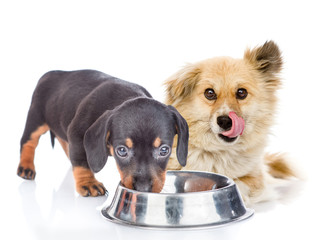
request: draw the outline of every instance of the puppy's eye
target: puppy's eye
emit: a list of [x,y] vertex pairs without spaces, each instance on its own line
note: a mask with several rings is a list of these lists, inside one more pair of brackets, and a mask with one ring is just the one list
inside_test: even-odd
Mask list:
[[209,100],[213,100],[217,99],[217,96],[214,90],[210,88],[206,89],[204,93],[205,97]]
[[127,157],[128,153],[128,151],[127,147],[123,146],[118,146],[116,149],[116,154],[120,157],[124,158]]
[[236,98],[242,100],[246,98],[248,94],[247,90],[243,88],[239,88],[236,93]]
[[162,157],[164,157],[168,155],[170,151],[170,148],[166,145],[164,145],[160,147],[159,151],[159,155]]

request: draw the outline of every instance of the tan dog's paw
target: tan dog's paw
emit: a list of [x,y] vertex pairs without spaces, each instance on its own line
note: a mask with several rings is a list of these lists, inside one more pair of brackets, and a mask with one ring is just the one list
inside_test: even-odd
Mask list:
[[105,195],[107,191],[103,184],[95,179],[94,175],[91,170],[86,168],[80,167],[73,167],[73,172],[76,184],[76,189],[77,191],[80,195],[85,197],[90,196],[95,196],[93,197]]
[[262,174],[244,176],[237,179],[234,179],[234,181],[237,185],[244,201],[247,206],[255,204],[259,202],[270,201],[275,200],[279,197],[278,196],[276,192],[271,185],[267,184],[267,180],[269,179],[269,175],[268,175],[264,173],[260,173]]

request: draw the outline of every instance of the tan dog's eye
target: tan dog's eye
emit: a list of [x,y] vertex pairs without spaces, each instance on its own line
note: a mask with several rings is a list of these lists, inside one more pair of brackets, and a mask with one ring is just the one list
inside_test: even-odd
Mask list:
[[241,88],[237,90],[236,94],[236,98],[242,100],[246,98],[248,94],[247,90],[243,88]]
[[210,88],[206,89],[204,93],[205,97],[209,100],[216,100],[217,98],[217,96],[214,90]]

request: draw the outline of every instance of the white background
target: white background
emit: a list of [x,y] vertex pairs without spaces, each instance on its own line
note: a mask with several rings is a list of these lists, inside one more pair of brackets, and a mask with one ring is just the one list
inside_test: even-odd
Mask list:
[[[327,199],[326,186],[327,157],[325,153],[327,148],[326,139],[326,95],[327,37],[326,32],[327,14],[325,1],[209,1],[205,0],[193,1],[142,1],[16,1],[0,2],[0,79],[1,83],[0,106],[1,185],[0,202],[1,235],[9,239],[190,239],[297,239],[301,238],[326,239],[326,203]],[[42,74],[53,69],[70,70],[89,68],[99,70],[120,78],[143,85],[157,100],[164,101],[163,81],[186,63],[223,55],[241,58],[246,47],[263,44],[267,40],[274,40],[280,47],[284,56],[283,87],[279,92],[280,101],[276,122],[270,138],[269,151],[284,151],[289,153],[306,174],[307,181],[293,181],[284,190],[284,197],[280,201],[262,204],[256,207],[256,215],[247,221],[222,228],[198,231],[150,231],[119,226],[106,221],[100,215],[100,208],[109,203],[119,179],[113,159],[109,157],[107,166],[96,176],[110,191],[109,197],[83,198],[75,193],[70,164],[58,143],[51,150],[49,133],[41,138],[35,161],[37,174],[35,181],[26,181],[16,176],[16,170],[19,160],[19,144],[34,87]]]

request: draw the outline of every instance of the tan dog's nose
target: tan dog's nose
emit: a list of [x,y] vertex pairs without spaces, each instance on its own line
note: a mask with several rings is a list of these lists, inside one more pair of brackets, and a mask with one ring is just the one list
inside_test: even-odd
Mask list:
[[232,121],[230,117],[228,116],[219,116],[217,119],[217,123],[222,129],[227,130],[231,128],[232,126]]

